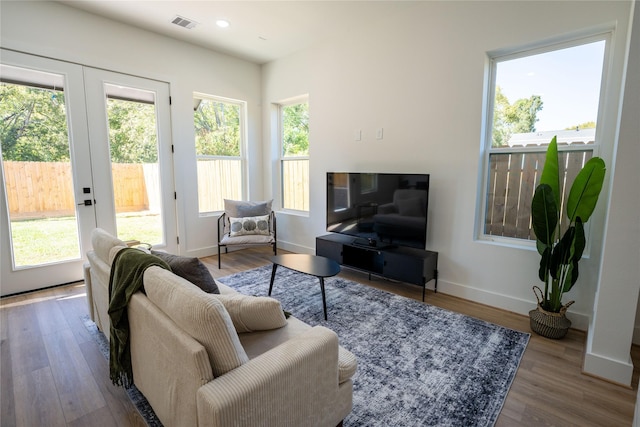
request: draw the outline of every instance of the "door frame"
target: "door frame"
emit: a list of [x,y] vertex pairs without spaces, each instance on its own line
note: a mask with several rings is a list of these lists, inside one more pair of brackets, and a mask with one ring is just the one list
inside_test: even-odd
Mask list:
[[93,188],[89,147],[82,66],[66,62],[1,49],[2,64],[50,73],[64,75],[64,89],[71,164],[75,201],[75,208],[78,227],[80,258],[76,259],[26,267],[15,268],[13,264],[11,237],[9,226],[9,210],[5,188],[4,168],[0,177],[0,254],[0,294],[7,295],[82,280],[86,251],[91,247],[90,232],[97,226],[94,206],[77,205],[88,196],[82,193],[82,187]]
[[[115,205],[113,196],[106,110],[106,95],[104,91],[104,83],[133,87],[154,92],[156,97],[158,148],[158,159],[160,170],[161,200],[165,241],[162,245],[153,246],[178,254],[177,209],[173,161],[169,83],[94,68],[77,64],[4,49],[0,49],[1,62],[7,65],[63,75],[65,79],[64,93],[66,102],[72,172],[80,249],[80,258],[72,260],[27,267],[14,268],[9,220],[9,212],[2,165],[0,160],[0,283],[0,297],[83,280],[83,267],[86,262],[86,252],[91,250],[91,231],[98,227],[116,235]],[[91,197],[96,202],[89,206],[79,202]],[[83,188],[91,188],[91,194],[83,194]]]

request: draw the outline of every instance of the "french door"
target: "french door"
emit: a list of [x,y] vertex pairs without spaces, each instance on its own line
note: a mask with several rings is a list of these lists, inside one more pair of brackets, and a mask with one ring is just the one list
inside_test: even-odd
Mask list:
[[89,138],[95,193],[103,196],[95,206],[97,223],[123,240],[133,240],[151,244],[155,248],[162,248],[170,252],[177,252],[177,233],[174,190],[168,84],[161,82],[85,67],[84,72],[87,101],[87,115],[89,127]]
[[[81,280],[86,251],[91,248],[90,233],[96,227],[101,227],[125,240],[137,240],[173,251],[177,251],[177,239],[167,84],[93,69],[74,64],[2,50],[0,64],[0,134],[2,141],[0,200],[0,292],[5,295]],[[144,153],[138,152],[143,145]]]

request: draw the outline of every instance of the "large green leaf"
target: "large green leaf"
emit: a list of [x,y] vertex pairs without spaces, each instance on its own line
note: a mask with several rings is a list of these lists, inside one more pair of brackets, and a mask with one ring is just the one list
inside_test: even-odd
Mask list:
[[532,202],[531,210],[532,214],[532,226],[537,239],[545,245],[549,245],[553,244],[555,231],[558,221],[558,206],[556,203],[556,197],[550,185],[542,183],[536,188]]
[[546,184],[550,186],[555,197],[556,206],[560,206],[560,185],[558,156],[557,141],[557,137],[554,136],[547,149],[545,161],[540,181],[540,184]]
[[[552,248],[551,246],[547,246],[543,253],[542,252],[541,257],[539,271],[539,279],[546,284],[548,280],[548,274],[550,258],[551,258]],[[546,294],[545,297],[546,299]]]
[[570,191],[568,199],[566,212],[569,219],[572,223],[579,217],[583,223],[587,222],[594,210],[596,205],[603,185],[606,169],[604,161],[598,157],[592,157],[585,165],[576,177]]
[[579,273],[578,265],[586,246],[586,239],[583,224],[580,218],[577,218],[575,225],[575,233],[571,250],[570,260],[572,267],[570,276],[563,286],[563,292],[567,292],[571,289],[578,279]]

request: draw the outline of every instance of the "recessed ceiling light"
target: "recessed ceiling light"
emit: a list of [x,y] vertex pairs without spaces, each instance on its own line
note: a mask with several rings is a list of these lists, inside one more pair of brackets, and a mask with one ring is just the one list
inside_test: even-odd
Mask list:
[[221,28],[226,28],[230,26],[230,22],[224,19],[220,19],[216,20],[216,25]]

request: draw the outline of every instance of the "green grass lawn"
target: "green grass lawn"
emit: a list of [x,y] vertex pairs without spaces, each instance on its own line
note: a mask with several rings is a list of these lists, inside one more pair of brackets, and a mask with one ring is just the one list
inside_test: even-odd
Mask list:
[[[80,252],[75,219],[74,217],[63,217],[59,218],[51,218],[15,221],[11,221],[11,229],[16,267],[57,262],[80,258]],[[162,242],[161,219],[160,215],[118,214],[116,219],[118,231],[118,237],[124,240],[138,240],[145,243],[156,244]]]

